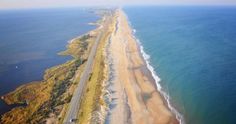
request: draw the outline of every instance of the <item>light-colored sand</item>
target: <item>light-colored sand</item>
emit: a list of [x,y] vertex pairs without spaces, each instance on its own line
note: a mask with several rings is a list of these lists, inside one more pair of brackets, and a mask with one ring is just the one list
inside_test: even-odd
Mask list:
[[116,11],[117,18],[115,27],[111,37],[111,43],[109,47],[112,57],[115,71],[114,84],[113,88],[114,92],[112,95],[113,101],[113,105],[111,109],[110,124],[123,124],[127,123],[140,124],[176,124],[179,122],[175,119],[175,115],[172,114],[166,106],[164,101],[160,94],[156,89],[154,84],[154,80],[150,76],[150,72],[148,72],[144,61],[140,55],[139,49],[138,45],[133,36],[132,31],[129,25],[126,17],[124,13],[120,10]]

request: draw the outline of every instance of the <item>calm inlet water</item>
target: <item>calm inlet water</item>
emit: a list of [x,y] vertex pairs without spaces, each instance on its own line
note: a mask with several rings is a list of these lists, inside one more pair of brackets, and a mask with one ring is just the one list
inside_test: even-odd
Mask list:
[[172,104],[184,117],[185,122],[188,124],[236,124],[235,114],[236,116],[236,32],[236,7],[135,7],[127,7],[125,9],[132,26],[137,30],[136,35],[143,46],[146,53],[150,55],[150,61],[157,74],[161,79],[160,83],[166,92],[170,95]]
[[[96,21],[99,17],[85,9],[69,8],[64,9],[46,9],[38,10],[40,9],[28,10],[1,10],[0,13],[0,80],[0,96],[5,94],[13,90],[17,87],[25,83],[33,81],[41,80],[43,76],[44,70],[52,66],[56,65],[61,64],[68,60],[70,57],[57,56],[57,53],[61,51],[66,49],[66,46],[69,40],[89,31],[96,27],[88,24],[88,23]],[[0,114],[4,112],[9,110],[10,108],[0,101]]]

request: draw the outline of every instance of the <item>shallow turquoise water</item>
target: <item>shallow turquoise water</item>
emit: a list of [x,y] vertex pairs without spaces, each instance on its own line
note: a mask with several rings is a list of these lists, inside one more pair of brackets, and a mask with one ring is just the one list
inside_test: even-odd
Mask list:
[[150,55],[150,61],[157,74],[161,79],[160,83],[166,92],[170,95],[172,104],[184,117],[185,122],[188,124],[235,124],[236,106],[236,7],[169,7],[163,7],[154,6],[150,7],[126,7],[125,10],[131,23],[132,27],[136,29],[136,36],[140,41],[143,46],[146,53]]

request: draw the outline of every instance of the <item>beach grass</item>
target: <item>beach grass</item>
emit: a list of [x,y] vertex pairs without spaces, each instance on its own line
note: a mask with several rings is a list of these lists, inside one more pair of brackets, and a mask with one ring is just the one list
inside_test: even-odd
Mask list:
[[79,122],[78,122],[79,124],[90,123],[92,118],[92,113],[96,111],[99,111],[100,107],[101,106],[105,106],[105,103],[102,97],[103,82],[105,78],[104,76],[105,74],[104,68],[105,68],[104,50],[106,41],[107,41],[109,36],[110,36],[110,32],[111,31],[107,30],[106,31],[102,37],[98,47],[97,50],[93,67],[92,72],[88,81],[83,95],[81,104],[78,116]]

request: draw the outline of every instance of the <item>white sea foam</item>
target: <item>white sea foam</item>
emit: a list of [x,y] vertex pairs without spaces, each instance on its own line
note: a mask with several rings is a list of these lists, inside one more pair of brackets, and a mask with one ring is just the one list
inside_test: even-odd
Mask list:
[[[185,124],[184,120],[183,115],[182,115],[171,105],[170,100],[170,96],[165,92],[164,91],[159,82],[162,80],[157,76],[157,75],[154,69],[151,65],[149,59],[150,59],[150,55],[149,55],[145,52],[143,47],[140,41],[135,37],[136,29],[132,28],[132,25],[130,21],[129,22],[130,27],[133,29],[133,36],[138,44],[139,44],[141,54],[145,61],[145,63],[147,67],[151,73],[153,78],[154,78],[157,88],[157,89],[161,94],[167,102],[168,107],[172,112],[173,113],[175,114],[176,118],[179,122],[181,124]],[[128,20],[127,14],[126,17]]]
[[149,55],[145,53],[143,47],[140,42],[140,41],[136,39],[140,47],[140,50],[143,57],[147,66],[147,67],[150,71],[152,75],[152,76],[154,79],[158,90],[163,96],[167,102],[167,104],[170,110],[175,114],[177,119],[180,123],[180,124],[184,124],[183,117],[171,104],[170,102],[170,98],[168,94],[165,92],[163,90],[159,82],[162,80],[157,76],[157,75],[154,69],[150,64],[150,60],[149,62],[150,57]]

